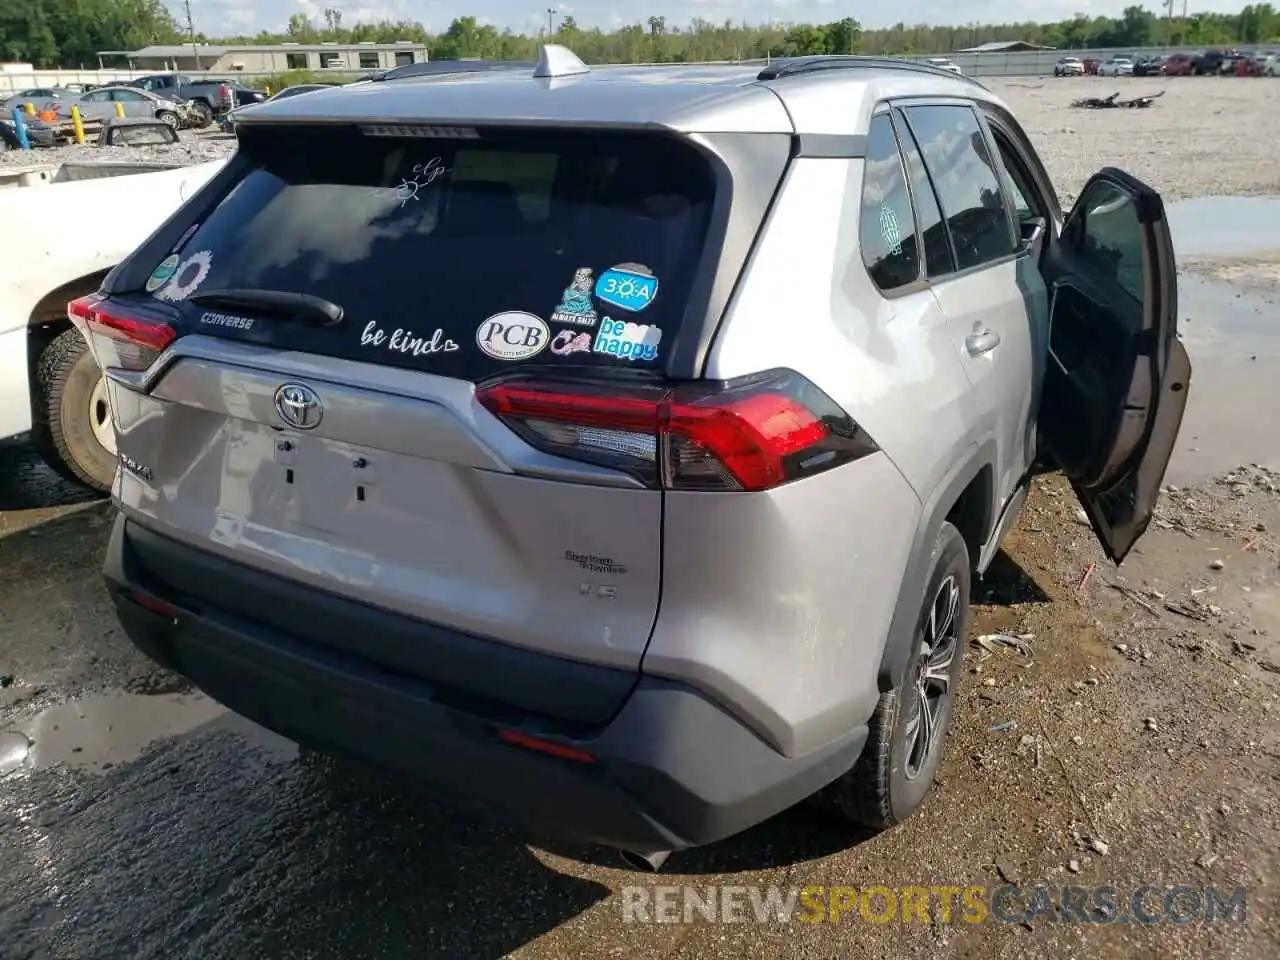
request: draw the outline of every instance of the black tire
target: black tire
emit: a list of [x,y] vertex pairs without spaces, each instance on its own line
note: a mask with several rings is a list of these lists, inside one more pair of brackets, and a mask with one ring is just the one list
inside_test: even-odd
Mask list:
[[[819,793],[820,805],[863,827],[881,831],[904,821],[922,804],[933,782],[949,729],[970,618],[971,569],[967,547],[957,528],[945,522],[933,547],[927,591],[921,599],[915,636],[918,649],[910,658],[904,676],[897,688],[882,695],[870,722],[868,742],[854,768]],[[923,666],[928,663],[926,633],[930,626],[931,611],[945,588],[952,615],[950,658],[944,665],[940,654],[933,660],[937,677],[946,679],[946,689],[932,703],[933,732],[926,747],[917,753],[919,737],[912,734],[913,727],[918,729],[921,698],[919,680]],[[928,687],[935,690],[940,680]]]
[[90,404],[101,373],[78,330],[70,329],[57,336],[40,356],[35,373],[32,440],[45,462],[60,475],[71,481],[101,492],[109,491],[115,474],[116,458],[96,439],[91,422]]
[[177,113],[165,110],[157,111],[156,118],[175,130],[180,129],[181,123],[180,118]]
[[194,100],[193,105],[195,110],[199,115],[197,122],[197,128],[202,129],[207,127],[214,122],[215,114],[211,106],[206,102],[202,100]]

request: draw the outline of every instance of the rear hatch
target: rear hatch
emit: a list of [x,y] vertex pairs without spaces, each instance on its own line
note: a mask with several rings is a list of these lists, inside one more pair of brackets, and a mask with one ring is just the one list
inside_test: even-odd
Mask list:
[[[127,514],[158,535],[200,546],[238,564],[432,626],[522,649],[635,672],[650,633],[659,600],[662,492],[610,466],[612,435],[579,430],[572,440],[599,453],[570,461],[528,444],[476,396],[481,388],[537,375],[578,387],[622,382],[642,391],[659,381],[663,350],[675,336],[706,234],[715,180],[707,159],[687,143],[660,135],[562,131],[414,130],[256,127],[240,135],[247,172],[154,269],[148,288],[78,307],[102,365],[116,369],[111,388],[121,462],[118,496]],[[324,638],[402,674],[435,676],[430,660],[410,647],[331,638]],[[237,612],[271,622],[270,605]]]

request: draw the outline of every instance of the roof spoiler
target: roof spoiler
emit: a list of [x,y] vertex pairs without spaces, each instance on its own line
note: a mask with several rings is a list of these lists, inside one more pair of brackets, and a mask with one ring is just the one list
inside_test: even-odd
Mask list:
[[533,77],[537,79],[567,77],[589,73],[588,65],[568,48],[557,44],[543,44],[540,49],[538,60],[533,72]]

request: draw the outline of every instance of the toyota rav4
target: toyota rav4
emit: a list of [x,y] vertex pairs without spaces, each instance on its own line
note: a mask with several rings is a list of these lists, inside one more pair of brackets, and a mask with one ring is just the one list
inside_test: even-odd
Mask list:
[[106,581],[133,642],[234,710],[304,744],[432,777],[563,834],[616,847],[656,868],[670,851],[723,839],[811,796],[871,829],[902,821],[923,801],[940,760],[964,652],[971,582],[988,568],[1038,472],[1065,473],[1107,554],[1118,564],[1147,527],[1186,403],[1191,367],[1176,332],[1175,263],[1161,197],[1114,168],[1094,174],[1065,220],[1046,170],[1012,112],[980,83],[923,63],[824,56],[753,66],[587,67],[564,48],[546,47],[537,66],[371,82],[265,104],[243,114],[233,161],[70,312],[106,372],[120,455]]

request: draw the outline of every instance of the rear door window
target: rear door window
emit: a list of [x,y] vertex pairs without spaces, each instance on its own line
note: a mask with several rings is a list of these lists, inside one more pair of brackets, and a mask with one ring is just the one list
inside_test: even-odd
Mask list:
[[[690,145],[653,134],[474,131],[447,139],[365,135],[348,128],[263,129],[242,131],[240,148],[253,166],[173,256],[158,266],[152,295],[177,305],[188,331],[477,380],[530,363],[657,369],[678,329],[705,235],[716,180],[707,160]],[[328,326],[208,303],[211,293],[247,288],[318,296],[343,308],[341,322]]]
[[970,106],[958,105],[907,106],[903,111],[917,142],[947,224],[958,268],[962,270],[983,265],[1013,254],[1017,250],[1011,213],[1006,205],[999,174],[976,115]]

